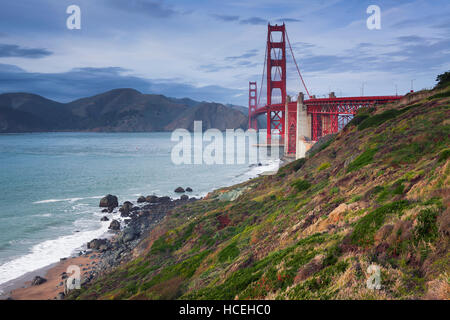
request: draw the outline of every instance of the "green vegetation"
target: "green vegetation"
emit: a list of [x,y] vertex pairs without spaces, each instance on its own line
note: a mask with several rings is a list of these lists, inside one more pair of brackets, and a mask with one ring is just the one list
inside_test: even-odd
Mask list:
[[394,118],[403,113],[402,110],[393,109],[389,109],[379,114],[374,115],[363,120],[358,126],[358,130],[363,130],[367,128],[372,127],[378,126],[389,120]]
[[436,222],[439,212],[433,209],[423,209],[418,216],[418,223],[414,230],[416,239],[418,241],[422,240],[427,241],[431,241],[438,237],[438,228]]
[[237,248],[236,242],[233,242],[222,250],[222,251],[219,252],[218,259],[220,263],[223,263],[229,260],[233,259],[239,255],[239,248]]
[[439,163],[447,160],[450,156],[450,148],[446,149],[440,152],[438,160]]
[[319,172],[326,169],[330,167],[332,165],[328,162],[324,162],[326,163],[322,163],[317,169],[318,172],[319,170]]
[[372,162],[373,160],[374,155],[377,153],[378,149],[374,148],[375,149],[369,149],[365,151],[360,155],[352,162],[348,165],[347,170],[347,172],[358,170]]
[[373,237],[375,233],[383,224],[388,214],[396,213],[399,214],[406,208],[409,206],[409,202],[405,200],[400,200],[402,201],[393,202],[380,207],[374,210],[359,220],[356,224],[350,238],[353,244],[364,246],[373,245]]
[[301,192],[310,188],[311,187],[311,183],[306,180],[300,179],[291,184],[294,188],[295,187],[298,192]]
[[438,82],[437,87],[442,87],[446,85],[450,84],[450,71],[446,72],[437,76],[436,81]]

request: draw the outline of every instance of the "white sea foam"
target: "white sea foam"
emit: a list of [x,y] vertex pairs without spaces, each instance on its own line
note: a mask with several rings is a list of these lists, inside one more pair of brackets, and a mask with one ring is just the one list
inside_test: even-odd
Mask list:
[[43,204],[47,203],[66,202],[76,202],[81,200],[90,199],[100,199],[103,197],[99,196],[95,196],[93,197],[79,198],[75,198],[57,199],[50,199],[33,202],[33,204]]
[[[99,227],[95,230],[83,231],[77,232],[73,234],[42,242],[32,247],[29,253],[0,265],[0,284],[4,283],[17,278],[29,272],[40,269],[57,262],[63,257],[67,257],[72,255],[86,243],[92,239],[102,237],[107,233],[109,224],[106,222],[98,222]],[[118,218],[116,215],[112,218]]]

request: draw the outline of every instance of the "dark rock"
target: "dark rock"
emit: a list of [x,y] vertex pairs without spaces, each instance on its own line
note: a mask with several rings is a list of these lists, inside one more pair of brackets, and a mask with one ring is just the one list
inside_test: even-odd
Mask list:
[[[87,243],[87,248],[90,249],[98,250],[102,245],[107,245],[108,241],[107,239],[93,239],[93,240]],[[120,228],[120,223],[119,226]]]
[[167,196],[162,197],[158,198],[158,202],[161,203],[167,203],[171,202],[171,198]]
[[146,202],[146,198],[144,196],[140,196],[137,200],[138,203],[141,203]]
[[151,203],[157,203],[158,201],[158,197],[154,195],[150,195],[146,197],[146,202]]
[[188,187],[186,188],[186,192],[192,192],[193,191],[192,188]]
[[139,231],[138,231],[133,227],[128,227],[130,228],[126,228],[123,233],[122,239],[124,243],[132,241],[138,237],[139,235]]
[[117,220],[113,220],[110,225],[109,228],[109,229],[114,230],[120,230],[120,224]]
[[182,195],[180,198],[180,200],[185,201],[189,200],[189,196],[186,195]]
[[129,214],[133,207],[133,204],[131,202],[127,201],[123,203],[123,204],[119,210],[121,212],[121,216],[124,217],[130,216],[129,215]]
[[113,208],[118,207],[118,198],[115,196],[109,194],[100,200],[100,204],[99,205],[100,207]]
[[183,193],[186,191],[181,187],[177,187],[179,188],[176,188],[174,192],[179,193]]
[[39,276],[36,276],[32,281],[31,285],[33,286],[37,286],[42,284],[46,282],[48,280],[44,278]]
[[102,217],[100,221],[109,221],[109,218],[105,216],[103,217]]
[[108,209],[104,209],[100,212],[104,213],[108,213]]
[[107,210],[108,213],[112,213],[114,211],[114,207],[109,207]]

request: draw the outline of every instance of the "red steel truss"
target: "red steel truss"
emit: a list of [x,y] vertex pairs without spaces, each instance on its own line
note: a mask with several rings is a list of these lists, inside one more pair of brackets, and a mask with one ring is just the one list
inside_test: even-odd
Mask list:
[[336,133],[344,127],[355,115],[358,109],[365,107],[373,107],[394,101],[400,99],[402,96],[369,96],[367,97],[353,97],[314,99],[305,100],[307,111],[311,116],[312,129],[311,136],[313,141],[317,141],[321,136],[332,133]]

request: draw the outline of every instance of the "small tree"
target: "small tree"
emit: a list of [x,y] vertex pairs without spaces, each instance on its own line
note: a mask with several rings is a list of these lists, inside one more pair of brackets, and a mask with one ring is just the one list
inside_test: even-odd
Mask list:
[[438,82],[437,87],[441,87],[445,85],[450,83],[450,71],[446,72],[437,76],[436,81]]

